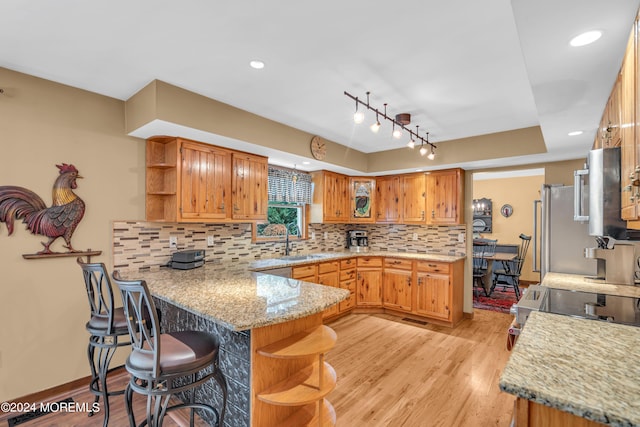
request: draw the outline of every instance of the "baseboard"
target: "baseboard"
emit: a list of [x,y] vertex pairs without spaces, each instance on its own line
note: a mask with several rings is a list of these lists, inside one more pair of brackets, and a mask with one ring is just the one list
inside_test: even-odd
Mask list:
[[[53,402],[59,400],[64,397],[70,396],[87,387],[91,379],[91,375],[63,384],[7,401],[10,403],[23,403],[36,404],[48,402]],[[117,367],[109,374],[110,378],[128,374],[123,365]],[[15,413],[0,412],[0,422],[5,421],[15,416]]]

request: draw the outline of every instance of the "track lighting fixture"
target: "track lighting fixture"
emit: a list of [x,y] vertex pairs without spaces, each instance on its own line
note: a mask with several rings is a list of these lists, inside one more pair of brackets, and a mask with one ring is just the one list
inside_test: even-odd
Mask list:
[[387,103],[384,104],[384,113],[382,113],[376,108],[370,106],[369,100],[370,92],[366,92],[367,98],[366,104],[358,98],[344,91],[344,94],[356,102],[356,109],[354,115],[354,122],[360,125],[364,120],[364,110],[359,110],[359,105],[376,113],[376,121],[370,127],[372,132],[377,133],[381,126],[379,118],[381,117],[386,120],[392,122],[392,134],[394,138],[398,139],[402,137],[403,132],[409,133],[409,140],[406,145],[413,150],[417,142],[420,142],[420,154],[424,156],[430,151],[427,158],[431,160],[435,159],[435,145],[428,141],[428,131],[426,139],[418,134],[418,125],[415,132],[405,127],[410,123],[411,115],[407,113],[402,113],[396,114],[394,118],[387,115]]

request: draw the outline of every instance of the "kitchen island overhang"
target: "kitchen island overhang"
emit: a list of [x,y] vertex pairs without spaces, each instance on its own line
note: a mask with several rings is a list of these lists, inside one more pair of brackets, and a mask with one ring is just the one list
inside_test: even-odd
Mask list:
[[[264,386],[279,382],[291,373],[292,366],[300,370],[301,363],[311,365],[312,358],[292,362],[282,361],[282,369],[273,369],[272,365],[261,367],[265,360],[257,352],[257,348],[322,325],[322,311],[348,298],[349,294],[347,290],[250,271],[250,264],[233,263],[229,265],[208,264],[193,270],[173,270],[164,268],[154,271],[124,271],[120,273],[128,279],[142,279],[146,281],[161,315],[163,332],[171,332],[190,329],[207,331],[217,335],[221,341],[220,360],[221,369],[227,379],[229,390],[227,406],[228,419],[234,420],[234,425],[261,426],[276,422],[294,412],[296,408],[272,406],[259,401],[256,396]],[[196,398],[208,401],[219,407],[222,401],[220,392],[210,383],[198,390]]]

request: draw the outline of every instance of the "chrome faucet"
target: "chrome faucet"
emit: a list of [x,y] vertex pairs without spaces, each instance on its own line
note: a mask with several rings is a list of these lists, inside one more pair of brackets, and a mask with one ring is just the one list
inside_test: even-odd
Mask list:
[[295,227],[297,237],[300,238],[301,234],[300,229],[296,223],[293,223],[288,226],[285,226],[285,235],[286,233],[285,241],[285,256],[289,256],[290,255],[289,236],[290,235],[289,230],[289,226],[291,226],[291,225]]

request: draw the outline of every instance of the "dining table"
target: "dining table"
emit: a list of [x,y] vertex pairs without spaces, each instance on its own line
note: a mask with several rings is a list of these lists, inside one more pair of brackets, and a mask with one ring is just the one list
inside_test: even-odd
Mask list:
[[[506,268],[507,263],[513,261],[517,257],[518,253],[496,252],[488,255],[483,254],[482,259],[487,260],[487,268],[485,273],[482,278],[482,282],[485,289],[485,294],[490,295],[491,290],[493,270],[495,261],[502,262]],[[474,241],[474,246],[482,246],[484,243]]]

